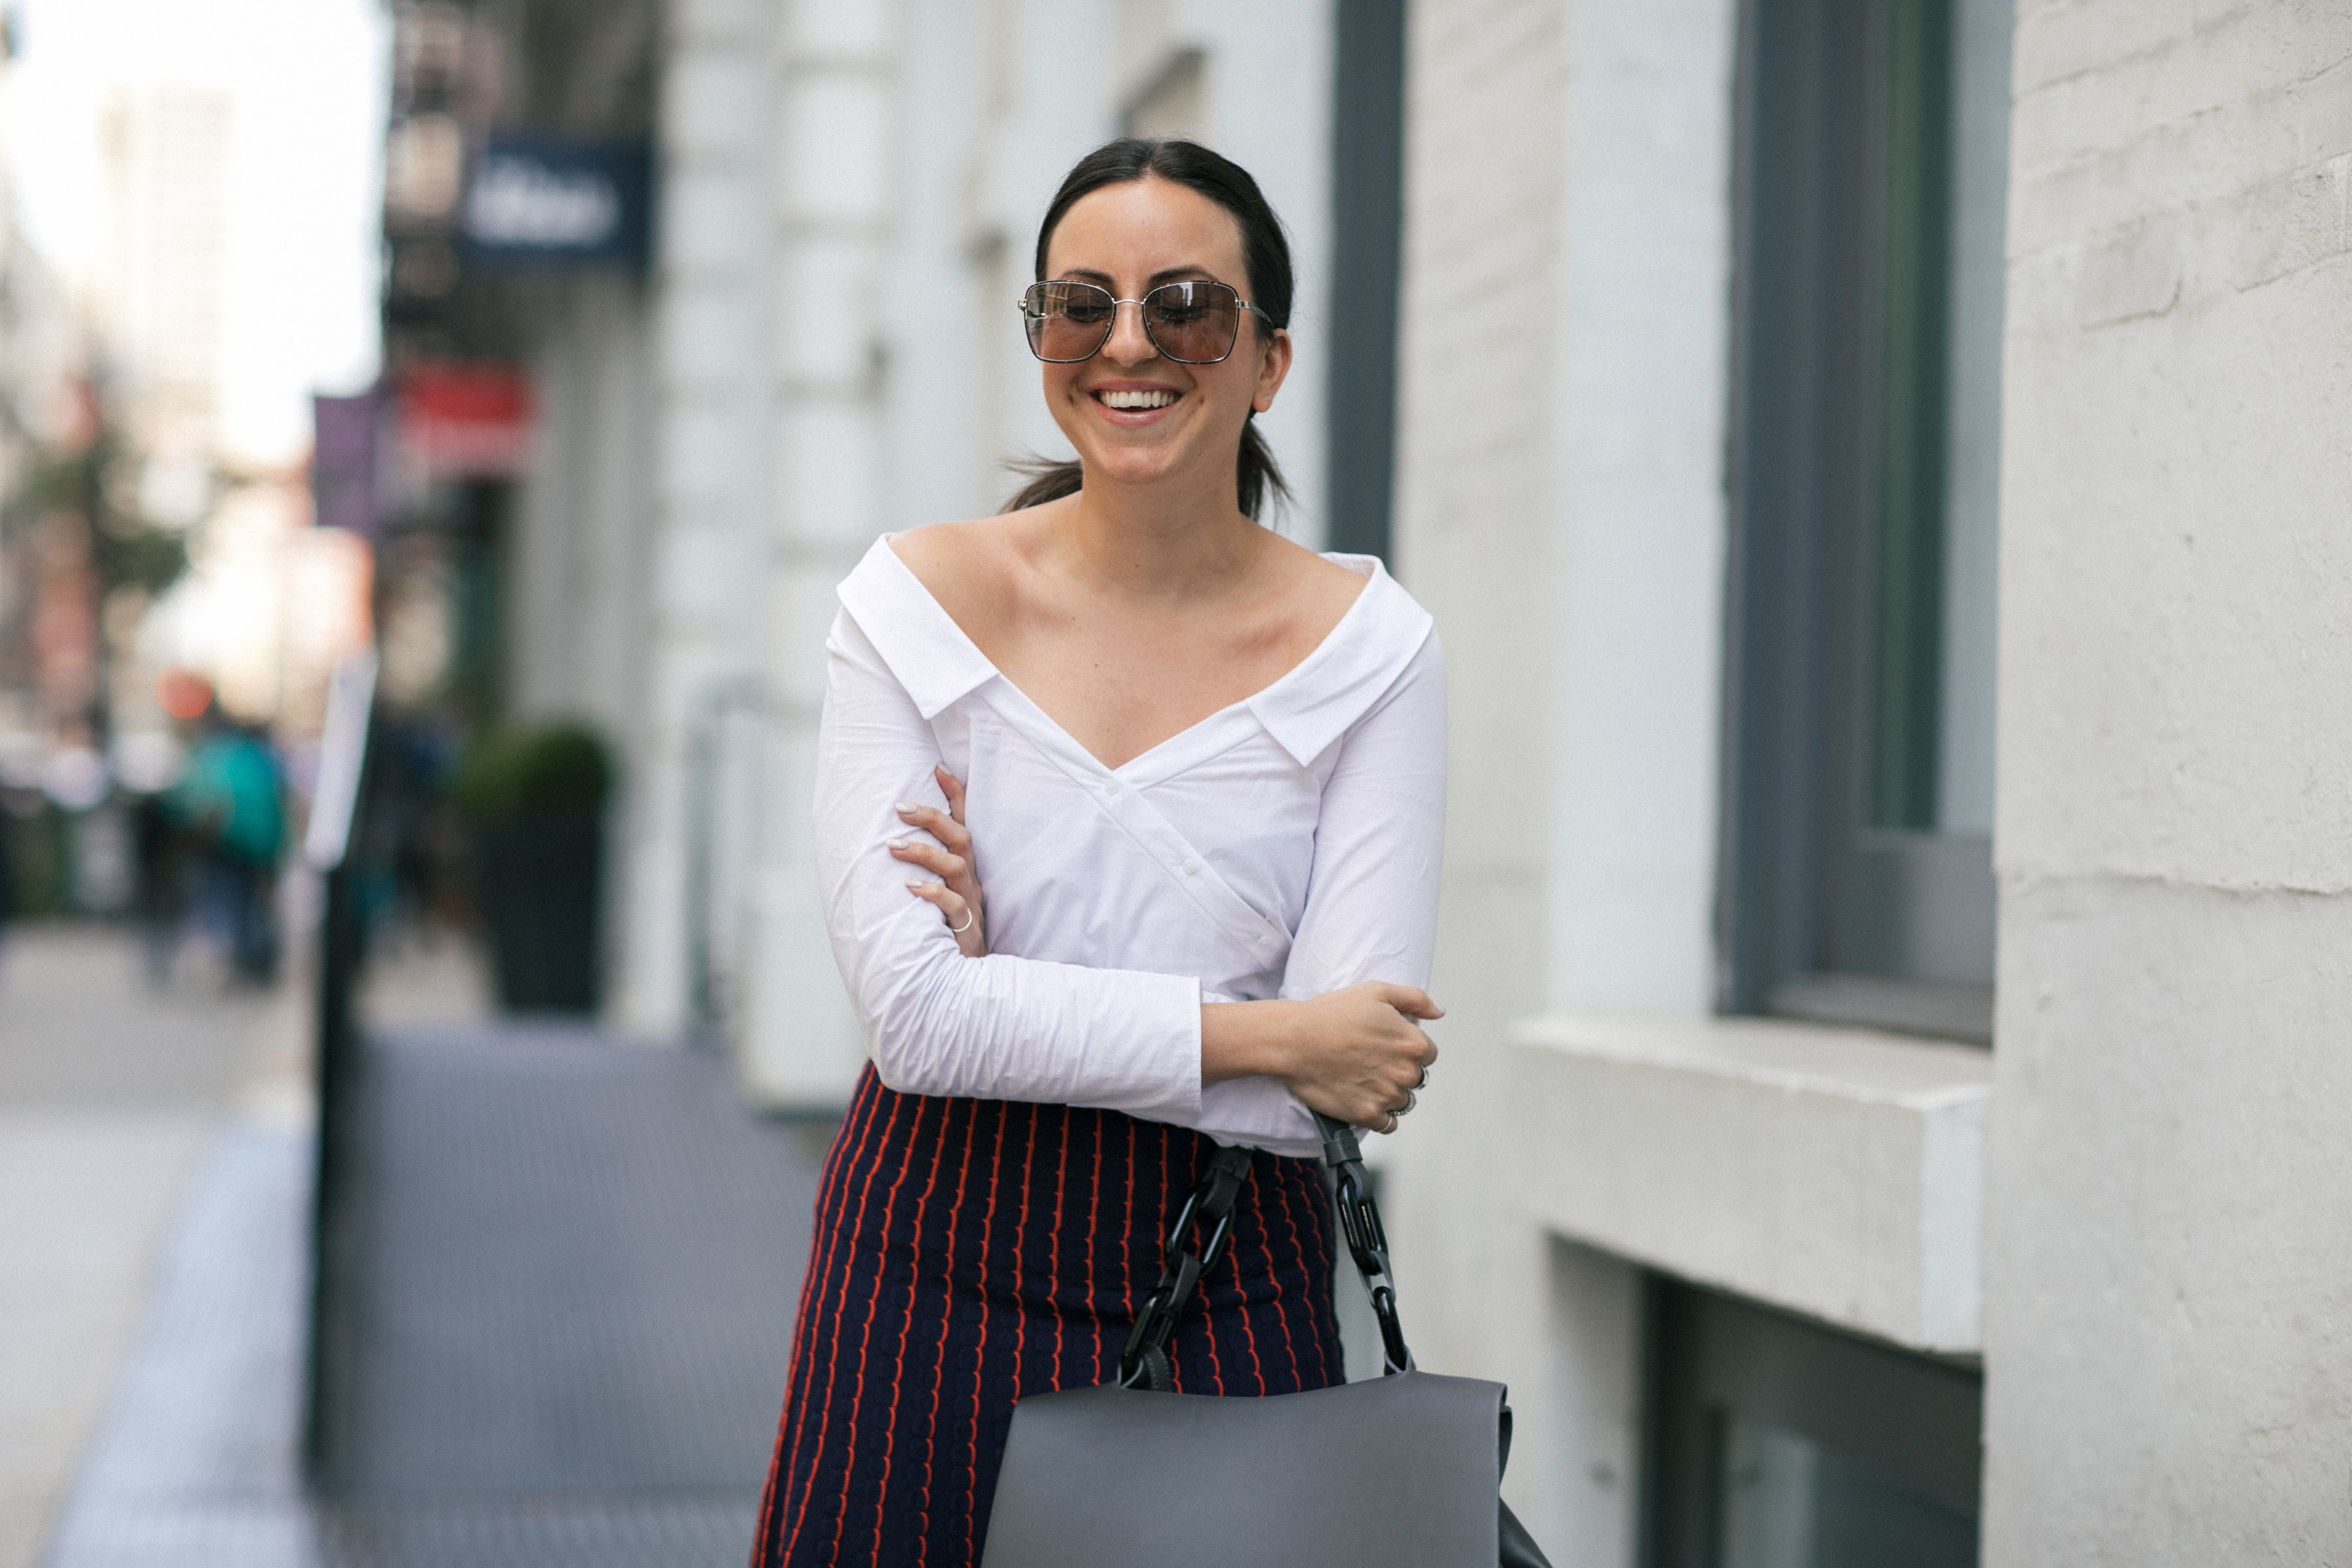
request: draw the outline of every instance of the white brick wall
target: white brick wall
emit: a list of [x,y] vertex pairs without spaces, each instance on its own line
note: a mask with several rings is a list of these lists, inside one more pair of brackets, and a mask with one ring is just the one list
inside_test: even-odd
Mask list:
[[2018,16],[2005,402],[1999,838],[2002,955],[1987,1279],[1988,1437],[1985,1562],[2003,1566],[2351,1562],[2352,1154],[2341,1111],[2352,1100],[2352,627],[2343,585],[2352,579],[2352,449],[2340,437],[2352,412],[2352,246],[2345,181],[2352,150],[2352,10],[2328,4],[2025,4]]

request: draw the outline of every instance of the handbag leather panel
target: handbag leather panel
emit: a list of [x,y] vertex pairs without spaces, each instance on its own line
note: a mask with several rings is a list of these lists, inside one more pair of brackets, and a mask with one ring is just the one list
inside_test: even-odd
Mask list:
[[1209,1397],[1100,1386],[1051,1393],[1019,1401],[1013,1412],[982,1568],[1489,1568],[1497,1563],[1503,1386],[1493,1383],[1411,1371],[1364,1382],[1268,1397]]

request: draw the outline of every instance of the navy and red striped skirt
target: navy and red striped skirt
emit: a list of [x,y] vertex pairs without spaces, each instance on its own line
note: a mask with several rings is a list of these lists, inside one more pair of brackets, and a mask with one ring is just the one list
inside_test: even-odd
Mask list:
[[[961,1568],[978,1562],[1013,1402],[1025,1394],[1111,1381],[1134,1313],[1159,1279],[1162,1228],[1214,1152],[1207,1136],[1103,1110],[899,1094],[884,1087],[869,1065],[825,1162],[776,1447],[751,1559],[756,1568],[848,1564]],[[1316,1165],[1259,1152],[1238,1205],[1232,1248],[1198,1291],[1169,1349],[1178,1389],[1192,1394],[1264,1395],[1327,1386],[1344,1378],[1332,1294],[1333,1220]]]

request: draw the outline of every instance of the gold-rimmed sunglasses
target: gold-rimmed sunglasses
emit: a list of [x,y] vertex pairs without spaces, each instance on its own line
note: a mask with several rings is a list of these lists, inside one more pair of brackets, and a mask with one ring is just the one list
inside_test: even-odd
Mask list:
[[1114,331],[1118,307],[1131,302],[1139,306],[1145,335],[1160,354],[1174,362],[1191,364],[1215,363],[1229,357],[1236,342],[1242,312],[1252,312],[1270,328],[1273,321],[1225,283],[1193,280],[1170,282],[1149,290],[1139,300],[1120,300],[1098,285],[1073,280],[1055,280],[1032,284],[1018,300],[1030,348],[1038,360],[1055,363],[1080,363],[1098,353]]

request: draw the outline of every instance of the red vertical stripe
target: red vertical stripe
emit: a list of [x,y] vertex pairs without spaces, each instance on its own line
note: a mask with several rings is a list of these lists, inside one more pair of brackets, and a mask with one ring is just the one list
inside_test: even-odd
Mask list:
[[1060,1110],[1054,1214],[1051,1224],[1049,1253],[1050,1295],[1054,1326],[1053,1367],[1048,1387],[1057,1391],[1062,1385],[1062,1360],[1064,1342],[1062,1288],[1059,1250],[1062,1230],[1068,1149],[1070,1111],[1066,1107]]
[[1025,1290],[1026,1252],[1032,1234],[1029,1220],[1030,1197],[1034,1183],[1036,1130],[1042,1108],[1031,1103],[1024,1106],[1028,1125],[1020,1173],[1021,1198],[1013,1247],[1015,1272],[1013,1294],[1015,1314],[1013,1389],[1016,1401],[1026,1391],[1025,1331],[1030,1310]]
[[1098,1114],[1093,1118],[1094,1157],[1087,1234],[1087,1289],[1086,1310],[1094,1338],[1093,1365],[1096,1376],[1100,1377],[1103,1363],[1103,1325],[1096,1294],[1098,1275],[1097,1270],[1096,1240],[1099,1226],[1104,1117]]
[[[1274,1283],[1274,1301],[1290,1368],[1293,1387],[1303,1387],[1303,1376],[1297,1355],[1290,1322],[1288,1304],[1273,1247],[1271,1216],[1266,1208],[1260,1208],[1258,1233],[1265,1258],[1265,1278]],[[1280,1189],[1285,1184],[1282,1168],[1277,1164],[1272,1209],[1279,1209],[1296,1242],[1296,1222]]]
[[980,1281],[981,1308],[979,1345],[976,1352],[971,1420],[968,1444],[966,1504],[961,1520],[966,1558],[975,1555],[971,1536],[971,1518],[977,1503],[977,1447],[986,1370],[987,1329],[989,1317],[986,1278],[997,1191],[1002,1170],[1003,1131],[1003,1106],[995,1106],[995,1136],[986,1206],[983,1212]]
[[[1248,1282],[1240,1266],[1242,1250],[1239,1233],[1244,1225],[1260,1225],[1264,1215],[1255,1212],[1237,1216],[1233,1244],[1229,1247],[1227,1260],[1232,1267],[1240,1304],[1240,1319],[1258,1394],[1263,1395],[1268,1392],[1255,1342],[1253,1321],[1254,1305],[1249,1299]],[[1254,1211],[1260,1209],[1265,1193],[1259,1183],[1255,1160],[1243,1200]],[[1280,1300],[1277,1287],[1275,1300]]]
[[[934,1140],[930,1177],[909,1219],[910,1268],[907,1305],[900,1321],[898,1339],[893,1363],[887,1407],[882,1468],[875,1506],[875,1565],[878,1568],[882,1523],[895,1456],[895,1419],[900,1397],[907,1337],[919,1295],[919,1256],[923,1233],[921,1219],[937,1175],[940,1143]],[[883,1230],[884,1272],[887,1276],[890,1221],[898,1210],[898,1194],[920,1137],[925,1114],[932,1101],[919,1098],[907,1148],[886,1199]],[[878,1303],[884,1280],[877,1278],[876,1298]],[[869,1308],[868,1334],[875,1312]],[[861,1348],[861,1400],[864,1352]],[[845,1487],[845,1509],[848,1493]]]
[[[815,1378],[817,1341],[822,1313],[823,1285],[838,1235],[839,1205],[835,1186],[845,1162],[849,1162],[878,1108],[878,1079],[864,1079],[848,1118],[829,1149],[821,1179],[812,1238],[812,1255],[804,1273],[802,1299],[796,1321],[793,1363],[789,1376],[783,1425],[790,1430],[789,1449],[779,1470],[779,1496],[769,1500],[768,1512],[772,1520],[779,1503],[785,1518],[797,1518],[792,1500],[798,1483],[803,1442],[812,1435],[806,1399]],[[767,1539],[764,1521],[761,1539]]]
[[[837,1274],[841,1289],[845,1290],[850,1270],[837,1255],[849,1244],[839,1222],[846,1186],[866,1156],[866,1143],[873,1138],[887,1100],[896,1099],[876,1079],[869,1088],[856,1140],[832,1174],[820,1212],[824,1215],[824,1250],[811,1261],[811,1270],[820,1275],[813,1304],[822,1309],[825,1282]],[[791,1527],[783,1552],[787,1561],[800,1531],[823,1455],[824,1435],[829,1424],[834,1377],[837,1363],[840,1325],[837,1290],[832,1327],[834,1349],[825,1358],[826,1391],[820,1404],[815,1436],[797,1500],[787,1498],[786,1518]],[[798,1423],[805,1431],[808,1417],[803,1405]],[[813,1334],[808,1346],[813,1354],[816,1347]]]
[[[866,1301],[866,1315],[859,1340],[856,1376],[852,1386],[848,1442],[839,1505],[836,1509],[835,1536],[838,1541],[853,1485],[873,1326],[880,1303],[879,1278],[877,1270],[877,1288]],[[915,1123],[919,1126],[926,1101],[920,1097],[894,1097],[880,1148],[865,1173],[859,1194],[854,1235],[864,1236],[871,1191],[876,1177],[888,1163],[889,1138],[899,1119],[899,1112],[910,1100],[915,1106]],[[878,1244],[883,1261],[887,1262],[890,1212],[886,1205]],[[903,1179],[906,1164],[903,1151],[891,1188],[894,1194]],[[845,1298],[849,1270],[843,1271]]]
[[945,1265],[947,1301],[942,1314],[937,1354],[938,1365],[927,1424],[924,1480],[920,1521],[920,1562],[927,1562],[930,1498],[940,1395],[947,1375],[949,1341],[953,1314],[957,1237],[960,1234],[960,1217],[969,1177],[972,1147],[977,1136],[979,1101],[963,1101],[970,1107],[957,1181],[956,1194],[949,1215],[947,1256]]

